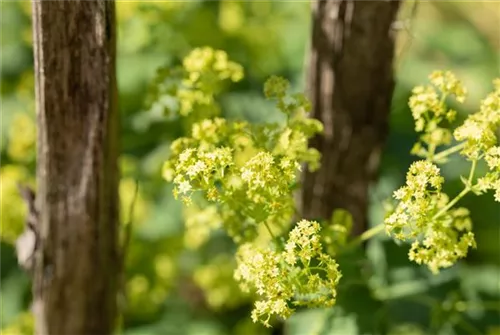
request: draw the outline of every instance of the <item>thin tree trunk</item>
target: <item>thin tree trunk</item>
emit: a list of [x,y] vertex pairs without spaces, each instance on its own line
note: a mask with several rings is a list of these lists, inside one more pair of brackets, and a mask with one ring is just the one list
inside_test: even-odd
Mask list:
[[34,300],[36,334],[69,335],[110,334],[115,326],[116,312],[116,297],[119,262],[117,237],[118,215],[117,123],[115,71],[115,43],[114,0],[59,1],[33,0],[33,15],[38,137],[37,196],[39,242],[35,253]]
[[330,218],[334,209],[341,208],[348,210],[353,215],[354,223],[353,234],[359,234],[367,228],[368,189],[377,174],[382,148],[387,135],[390,106],[394,86],[393,71],[394,37],[391,27],[396,18],[401,1],[378,1],[326,0],[313,2],[313,17],[312,44],[309,63],[308,88],[313,107],[311,116],[324,122],[325,128],[324,134],[313,139],[310,144],[322,153],[321,168],[313,173],[305,172],[303,176],[303,190],[299,202],[302,216],[308,218]]

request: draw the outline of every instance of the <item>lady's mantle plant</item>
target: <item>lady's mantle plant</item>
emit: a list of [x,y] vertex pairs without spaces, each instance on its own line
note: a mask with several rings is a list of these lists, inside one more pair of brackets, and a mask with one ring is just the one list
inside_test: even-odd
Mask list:
[[[268,325],[271,315],[286,317],[298,306],[332,306],[335,300],[335,288],[340,276],[337,264],[329,255],[323,252],[319,233],[321,228],[318,222],[300,221],[290,233],[288,241],[284,245],[278,235],[286,234],[290,227],[295,210],[293,192],[297,187],[297,177],[302,164],[307,163],[310,169],[318,168],[319,152],[308,147],[308,140],[323,129],[319,121],[307,118],[306,114],[311,106],[303,94],[288,94],[289,83],[282,78],[272,76],[265,84],[264,92],[267,98],[275,101],[285,120],[283,124],[252,124],[241,121],[228,121],[215,115],[193,121],[190,136],[177,139],[171,146],[171,156],[164,166],[163,176],[175,184],[174,195],[181,198],[187,206],[193,204],[198,208],[210,208],[215,220],[220,219],[224,228],[239,246],[236,257],[237,265],[235,276],[245,290],[255,289],[262,298],[255,303],[252,319]],[[218,50],[205,49],[195,51],[186,58],[190,59],[196,55],[201,56],[196,69],[184,66],[186,78],[205,78],[205,72],[215,72],[213,58],[217,55],[225,59]],[[185,109],[181,113],[189,115],[202,115],[197,111]],[[228,71],[224,77],[234,77],[227,68],[216,68],[221,71]],[[207,228],[218,226],[207,223],[203,235],[208,238]],[[192,229],[197,226],[188,220]]]
[[[430,76],[432,85],[414,88],[410,103],[416,131],[422,134],[412,152],[423,159],[410,165],[405,185],[393,194],[398,202],[383,223],[350,242],[348,220],[336,220],[340,212],[334,213],[332,222],[299,221],[293,224],[296,213],[293,194],[298,187],[298,173],[304,164],[313,170],[318,168],[320,152],[308,147],[308,140],[322,131],[322,124],[317,120],[306,117],[311,105],[303,94],[288,94],[289,84],[285,79],[273,76],[265,84],[264,95],[273,101],[284,117],[283,123],[255,124],[244,121],[232,121],[222,118],[215,97],[227,80],[235,82],[243,77],[241,66],[229,60],[225,52],[200,47],[186,57],[182,67],[159,72],[150,104],[153,110],[160,109],[172,117],[181,116],[189,130],[188,136],[179,138],[172,143],[170,156],[163,166],[163,177],[174,184],[174,195],[181,198],[186,206],[186,245],[196,249],[209,239],[211,231],[222,227],[238,246],[234,276],[243,291],[254,291],[258,297],[252,312],[252,320],[269,326],[272,316],[289,317],[297,307],[329,307],[335,304],[336,290],[341,274],[333,256],[342,250],[369,238],[384,229],[396,239],[412,241],[409,259],[427,265],[434,273],[457,262],[475,243],[469,211],[455,204],[469,192],[480,194],[492,189],[496,191],[495,198],[500,202],[500,151],[495,134],[500,122],[500,85],[483,101],[479,112],[472,115],[452,133],[447,125],[455,119],[455,112],[445,106],[446,99],[453,95],[459,103],[465,100],[466,89],[450,72],[435,72]],[[444,180],[438,167],[453,153],[458,153],[471,163],[471,172],[464,180],[464,190],[451,200],[442,190]],[[480,177],[476,176],[476,166],[482,159],[488,164],[489,172]],[[451,144],[453,136],[459,143],[439,152],[440,147]]]
[[[466,256],[469,248],[476,246],[468,209],[456,206],[460,199],[471,192],[478,195],[490,190],[495,190],[495,200],[500,202],[500,149],[495,133],[500,125],[500,80],[495,80],[495,90],[483,100],[477,113],[469,115],[462,125],[458,126],[452,133],[446,124],[454,121],[456,112],[447,107],[446,99],[452,95],[460,103],[465,100],[466,90],[458,79],[450,72],[435,71],[430,77],[431,85],[424,87],[415,87],[409,103],[415,123],[415,129],[421,136],[411,152],[424,159],[412,163],[407,174],[406,185],[398,189],[394,194],[394,198],[399,201],[395,209],[385,219],[386,230],[398,240],[413,240],[408,257],[419,264],[426,264],[433,273],[438,273],[440,269],[452,266],[458,259]],[[470,163],[470,171],[467,177],[461,177],[465,188],[451,200],[442,190],[444,179],[441,175],[438,166],[446,163],[452,154],[458,154]],[[487,163],[489,170],[484,176],[477,176],[477,164],[482,160]],[[438,152],[439,147],[451,144],[453,136],[457,143],[453,146]]]

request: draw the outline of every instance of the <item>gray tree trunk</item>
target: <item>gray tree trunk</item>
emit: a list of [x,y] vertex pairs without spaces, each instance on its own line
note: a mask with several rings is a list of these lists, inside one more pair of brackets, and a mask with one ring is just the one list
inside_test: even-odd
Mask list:
[[118,144],[118,116],[116,107],[115,60],[115,23],[114,0],[70,1],[49,1],[33,0],[33,19],[38,138],[37,186],[36,205],[38,212],[39,241],[35,253],[34,276],[34,303],[36,334],[67,335],[111,334],[114,328],[117,310],[116,296],[119,267],[118,238],[118,170],[117,166]]
[[322,153],[321,168],[313,173],[305,171],[303,175],[303,190],[300,196],[299,205],[303,217],[313,219],[330,219],[333,209],[342,208],[348,210],[353,216],[354,221],[353,234],[359,234],[365,230],[367,225],[368,190],[377,173],[382,150],[388,131],[388,123],[391,99],[394,86],[393,72],[394,36],[391,27],[396,18],[400,1],[321,0],[313,2],[313,18],[312,41],[309,64],[308,88],[313,107],[311,116],[322,121],[325,126],[324,134],[313,139],[310,144]]

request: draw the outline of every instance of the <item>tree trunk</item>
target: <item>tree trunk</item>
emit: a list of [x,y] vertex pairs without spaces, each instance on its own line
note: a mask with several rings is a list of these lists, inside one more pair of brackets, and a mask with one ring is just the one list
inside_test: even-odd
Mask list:
[[309,63],[308,88],[313,107],[311,116],[322,121],[325,126],[325,133],[311,140],[311,145],[322,153],[321,168],[313,173],[305,172],[303,176],[303,190],[300,196],[299,205],[303,217],[313,219],[329,219],[334,209],[341,208],[348,210],[353,216],[354,221],[353,234],[359,234],[365,230],[367,225],[368,190],[377,173],[382,149],[388,132],[388,121],[394,84],[393,73],[394,35],[391,27],[396,18],[401,1],[377,1],[328,0],[313,2],[313,16],[312,45]]
[[38,136],[37,197],[39,240],[35,253],[34,300],[36,334],[67,335],[111,334],[115,326],[117,281],[119,269],[118,238],[118,179],[117,156],[118,116],[116,108],[115,59],[115,5],[113,0],[61,1],[33,0],[34,47]]

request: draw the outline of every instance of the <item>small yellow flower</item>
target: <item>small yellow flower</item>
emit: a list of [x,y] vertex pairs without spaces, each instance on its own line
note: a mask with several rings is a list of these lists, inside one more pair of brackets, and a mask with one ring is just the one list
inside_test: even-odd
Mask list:
[[[290,233],[284,251],[278,252],[271,249],[263,249],[251,244],[244,244],[238,249],[237,256],[238,267],[235,272],[235,277],[241,284],[242,289],[253,287],[262,298],[256,302],[252,314],[252,320],[262,322],[265,326],[269,326],[270,318],[275,315],[286,319],[293,311],[293,306],[326,307],[331,306],[335,303],[336,287],[341,276],[336,262],[321,250],[320,237],[320,227],[318,223],[313,221],[301,220]],[[309,262],[314,259],[317,263],[313,271],[309,266]],[[316,271],[323,272],[320,277]]]

